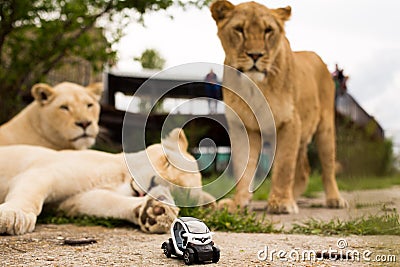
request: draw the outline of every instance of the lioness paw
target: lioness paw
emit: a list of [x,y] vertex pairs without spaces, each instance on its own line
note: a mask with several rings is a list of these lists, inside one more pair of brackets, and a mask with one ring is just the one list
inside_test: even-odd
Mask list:
[[225,209],[230,213],[235,213],[239,208],[240,210],[240,206],[237,205],[233,199],[226,198],[221,200],[217,203],[217,207],[219,210],[223,210]]
[[0,234],[20,235],[28,232],[32,232],[34,230],[36,221],[36,217],[34,213],[27,213],[19,209],[14,208],[7,205],[6,203],[0,205]]
[[329,199],[326,200],[326,204],[328,208],[330,208],[339,209],[348,207],[348,204],[346,200],[340,197],[339,198]]
[[293,200],[282,200],[274,199],[268,201],[267,212],[273,214],[297,214],[298,212],[298,207],[295,201]]

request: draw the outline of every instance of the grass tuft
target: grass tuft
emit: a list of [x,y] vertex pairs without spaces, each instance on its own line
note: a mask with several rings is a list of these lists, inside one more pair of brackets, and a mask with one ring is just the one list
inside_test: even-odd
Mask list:
[[245,233],[276,233],[282,231],[278,229],[275,229],[273,223],[265,218],[265,215],[261,218],[257,217],[255,212],[250,212],[246,210],[233,213],[229,213],[226,209],[222,210],[217,210],[209,208],[181,208],[180,215],[178,216],[189,216],[197,218],[202,220],[208,227],[214,231],[240,232]]

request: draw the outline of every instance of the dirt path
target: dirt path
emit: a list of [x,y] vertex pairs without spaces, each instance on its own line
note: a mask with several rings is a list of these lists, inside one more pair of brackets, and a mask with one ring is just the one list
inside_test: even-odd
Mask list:
[[[152,235],[144,234],[135,229],[122,228],[110,229],[99,227],[81,227],[73,225],[38,225],[34,233],[18,236],[0,236],[0,266],[184,266],[183,260],[167,259],[162,253],[160,247],[163,242],[168,239],[169,235]],[[217,232],[214,237],[215,242],[221,249],[221,259],[219,263],[210,266],[354,266],[400,266],[400,236],[351,236],[347,237],[335,236],[328,237],[278,234],[242,234]],[[341,211],[310,207],[316,205],[323,198],[312,200],[303,201],[299,215],[283,216],[275,216],[271,217],[275,221],[286,226],[309,217],[324,219],[328,220],[333,217],[346,218],[377,211],[382,207],[373,203],[387,202],[388,207],[399,207],[400,201],[400,187],[390,189],[355,192],[348,194],[343,194],[350,203],[350,209]],[[329,249],[337,250],[343,254],[350,253],[352,260],[332,261],[328,259],[320,261],[310,261],[296,260],[297,255],[306,256],[313,252],[319,253]],[[93,238],[98,242],[90,245],[72,246],[63,244],[65,238],[86,238]],[[281,261],[276,257],[279,249],[284,257],[289,261]],[[363,203],[369,208],[355,209],[354,205]],[[377,262],[378,259],[394,260],[393,256],[397,257],[395,262]],[[353,256],[360,252],[360,260]],[[340,249],[337,242],[341,245],[347,245]],[[263,205],[262,202],[255,205]]]

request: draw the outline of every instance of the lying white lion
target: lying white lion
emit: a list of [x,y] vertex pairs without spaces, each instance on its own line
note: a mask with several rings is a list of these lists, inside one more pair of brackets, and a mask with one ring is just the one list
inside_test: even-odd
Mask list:
[[72,83],[64,82],[53,87],[42,83],[34,85],[30,91],[35,100],[8,122],[0,126],[0,145],[24,144],[42,146],[57,150],[66,149],[85,149],[93,145],[99,130],[98,124],[100,109],[99,101],[104,87],[99,83],[93,84],[85,87]]
[[[126,160],[141,169],[141,181],[148,181],[148,185],[138,186],[131,177],[125,162],[124,153],[114,154],[90,150],[80,151],[67,150],[57,151],[41,147],[22,145],[0,147],[0,204],[0,233],[15,234],[21,234],[33,231],[37,217],[40,213],[44,204],[55,203],[57,208],[69,215],[83,214],[104,217],[124,219],[140,226],[141,230],[151,233],[159,233],[166,232],[178,213],[178,208],[164,203],[173,203],[168,187],[158,185],[152,188],[155,177],[159,176],[176,184],[186,186],[201,187],[201,176],[199,172],[191,172],[176,168],[174,164],[169,164],[170,155],[175,158],[177,152],[195,163],[194,159],[187,151],[187,140],[182,130],[176,128],[161,143],[168,149],[164,149],[160,143],[150,146],[144,151],[136,153],[126,154]],[[213,197],[202,191],[198,196],[201,202],[213,201]],[[149,195],[141,197],[149,188]],[[148,165],[148,156],[154,168]]]

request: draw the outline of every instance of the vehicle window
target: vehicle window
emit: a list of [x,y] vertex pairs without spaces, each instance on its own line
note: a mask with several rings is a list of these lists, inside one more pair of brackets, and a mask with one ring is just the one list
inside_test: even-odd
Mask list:
[[208,228],[204,223],[196,221],[187,221],[186,224],[188,228],[189,232],[193,233],[202,234],[208,233],[210,232]]

